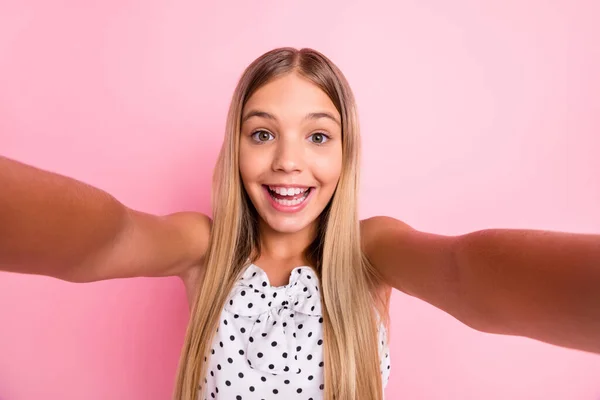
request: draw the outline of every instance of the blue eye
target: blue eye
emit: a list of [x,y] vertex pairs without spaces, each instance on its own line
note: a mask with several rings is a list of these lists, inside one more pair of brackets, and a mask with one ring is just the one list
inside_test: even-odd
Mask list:
[[322,144],[326,142],[330,139],[326,134],[322,133],[314,133],[309,137],[313,139],[311,141],[316,144]]
[[252,139],[256,141],[257,142],[266,142],[273,139],[275,137],[269,132],[264,130],[260,130],[255,132],[251,135]]

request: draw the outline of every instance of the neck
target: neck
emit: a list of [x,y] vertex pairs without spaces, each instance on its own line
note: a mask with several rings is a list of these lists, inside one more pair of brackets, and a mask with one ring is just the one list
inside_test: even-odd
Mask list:
[[309,261],[305,257],[304,252],[315,238],[317,225],[317,220],[300,231],[291,233],[284,233],[273,230],[270,226],[260,219],[259,226],[259,232],[261,251],[261,258],[268,258],[274,260],[298,260],[305,264]]

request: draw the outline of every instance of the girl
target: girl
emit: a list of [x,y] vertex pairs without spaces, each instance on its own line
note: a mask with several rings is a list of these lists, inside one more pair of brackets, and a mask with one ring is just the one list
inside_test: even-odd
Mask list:
[[330,399],[382,399],[390,368],[387,340],[388,305],[392,287],[429,302],[473,328],[485,332],[526,336],[565,347],[600,353],[600,236],[517,230],[486,230],[453,237],[420,232],[393,218],[377,217],[359,221],[356,213],[359,170],[359,131],[353,93],[341,72],[329,59],[314,50],[283,48],[263,54],[246,69],[234,93],[228,117],[226,133],[214,174],[213,219],[189,211],[158,217],[127,208],[105,192],[68,178],[3,158],[0,162],[0,264],[7,271],[48,275],[76,283],[123,277],[179,275],[184,281],[192,312],[177,377],[174,399],[263,399],[267,398]]

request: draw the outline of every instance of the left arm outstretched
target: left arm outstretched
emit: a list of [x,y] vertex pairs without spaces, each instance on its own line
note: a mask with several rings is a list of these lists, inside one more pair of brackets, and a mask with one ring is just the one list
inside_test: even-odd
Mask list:
[[458,236],[444,236],[420,232],[397,220],[387,217],[375,217],[361,222],[361,232],[364,252],[389,286],[426,301],[450,314],[469,326],[483,332],[524,336],[565,347],[600,353],[600,235],[566,233],[530,230],[484,230]]

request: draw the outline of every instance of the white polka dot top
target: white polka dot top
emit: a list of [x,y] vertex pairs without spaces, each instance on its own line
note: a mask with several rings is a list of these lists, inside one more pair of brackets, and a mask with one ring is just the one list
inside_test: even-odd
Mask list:
[[[250,264],[233,288],[221,314],[220,321],[213,343],[206,377],[203,382],[206,387],[203,399],[234,399],[238,400],[287,399],[322,400],[324,387],[323,364],[323,338],[320,293],[318,278],[312,268],[304,266],[293,269],[287,286],[271,287],[267,274],[256,265]],[[383,387],[387,386],[390,370],[390,361],[387,338],[384,326],[379,324],[379,345],[380,365]]]

